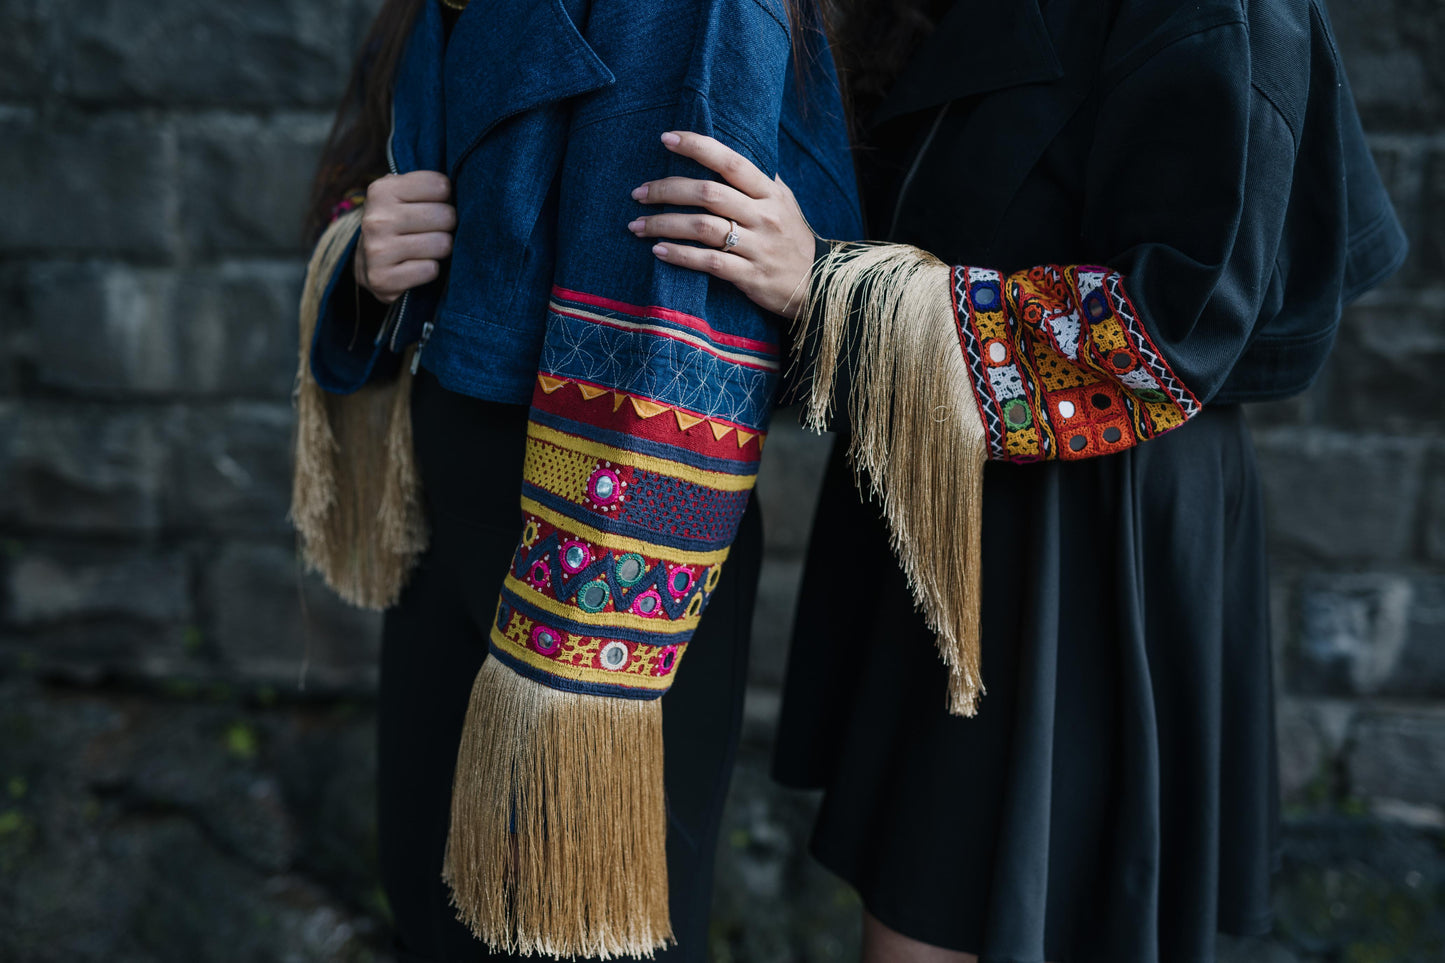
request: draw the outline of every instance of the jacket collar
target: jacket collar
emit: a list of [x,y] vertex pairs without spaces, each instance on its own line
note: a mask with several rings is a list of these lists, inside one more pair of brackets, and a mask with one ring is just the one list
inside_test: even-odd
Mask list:
[[870,128],[906,114],[934,107],[960,98],[1017,85],[1047,82],[1061,79],[1065,73],[1051,41],[1037,0],[957,0],[933,33],[917,51],[887,96],[867,121]]
[[451,176],[474,145],[502,120],[538,106],[608,86],[615,81],[614,75],[581,34],[562,0],[473,0],[455,21],[445,55],[446,127],[446,169]]

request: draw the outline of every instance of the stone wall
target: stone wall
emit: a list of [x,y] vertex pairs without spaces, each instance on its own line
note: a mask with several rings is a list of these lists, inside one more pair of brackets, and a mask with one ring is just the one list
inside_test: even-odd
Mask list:
[[[225,5],[173,0],[0,0],[0,406],[0,960],[385,960],[385,902],[375,881],[371,796],[376,620],[344,608],[298,571],[285,519],[295,303],[302,271],[298,215],[313,159],[374,0],[253,0]],[[1271,516],[1283,779],[1289,829],[1273,939],[1225,947],[1229,958],[1314,963],[1445,958],[1445,407],[1438,396],[1445,344],[1445,7],[1434,0],[1336,0],[1336,29],[1379,161],[1414,245],[1401,275],[1348,312],[1329,371],[1305,397],[1253,412]],[[771,786],[765,768],[814,484],[827,446],[783,421],[774,434],[760,487],[770,537],[743,751],[722,840],[714,947],[719,962],[850,959],[857,953],[856,901],[803,853],[813,799]]]

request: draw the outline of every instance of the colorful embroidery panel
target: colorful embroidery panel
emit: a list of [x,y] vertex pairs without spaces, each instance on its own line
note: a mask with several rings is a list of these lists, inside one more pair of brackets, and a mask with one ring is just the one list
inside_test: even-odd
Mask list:
[[701,320],[663,309],[637,307],[558,289],[555,295],[529,423],[522,495],[525,526],[500,596],[490,650],[521,674],[554,688],[609,696],[649,699],[664,693],[713,592],[754,483],[778,368],[775,347],[719,334]]
[[1200,405],[1188,388],[1179,381],[1145,330],[1118,274],[1099,267],[1045,265],[1005,276],[996,271],[964,266],[953,268],[953,298],[960,339],[987,434],[991,459],[1018,462],[1057,459],[1075,460],[1123,450],[1176,427],[1198,412]]

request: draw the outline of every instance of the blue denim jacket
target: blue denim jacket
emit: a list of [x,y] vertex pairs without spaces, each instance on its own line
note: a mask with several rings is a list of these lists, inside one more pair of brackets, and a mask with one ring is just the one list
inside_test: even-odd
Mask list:
[[801,31],[801,48],[794,53],[782,0],[670,0],[665,6],[621,0],[472,0],[445,38],[438,0],[426,0],[404,51],[394,86],[394,126],[387,151],[393,172],[439,169],[452,178],[459,219],[452,255],[438,280],[405,293],[393,306],[374,343],[354,343],[355,319],[338,310],[337,283],[351,269],[345,260],[327,290],[312,352],[312,372],[323,389],[343,394],[394,372],[404,347],[420,340],[419,361],[451,390],[490,400],[524,403],[532,396],[553,287],[633,305],[657,306],[700,318],[727,336],[776,344],[779,320],[754,306],[730,284],[659,262],[625,225],[645,209],[629,197],[634,186],[664,175],[713,176],[662,147],[660,133],[682,128],[713,135],[791,186],[817,233],[838,238],[861,237],[861,219],[844,118],[831,56],[817,31]]

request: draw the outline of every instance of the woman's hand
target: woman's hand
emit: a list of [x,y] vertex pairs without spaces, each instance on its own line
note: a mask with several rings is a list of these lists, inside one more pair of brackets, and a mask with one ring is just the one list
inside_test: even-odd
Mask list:
[[[780,179],[772,180],[745,158],[713,138],[690,132],[667,132],[661,138],[667,149],[692,159],[723,176],[727,184],[674,176],[648,182],[633,190],[632,198],[646,204],[665,204],[703,208],[710,213],[665,213],[638,218],[627,226],[637,236],[699,242],[701,248],[672,242],[654,245],[654,254],[664,262],[704,272],[732,283],[762,308],[789,318],[795,317],[813,264],[816,241],[790,189]],[[731,230],[737,231],[736,245],[724,250]]]
[[447,176],[435,171],[417,171],[404,174],[383,176],[369,184],[354,262],[356,280],[383,303],[392,303],[406,290],[428,282],[439,276],[441,260],[450,255],[457,218],[456,210],[449,202],[451,186]]

